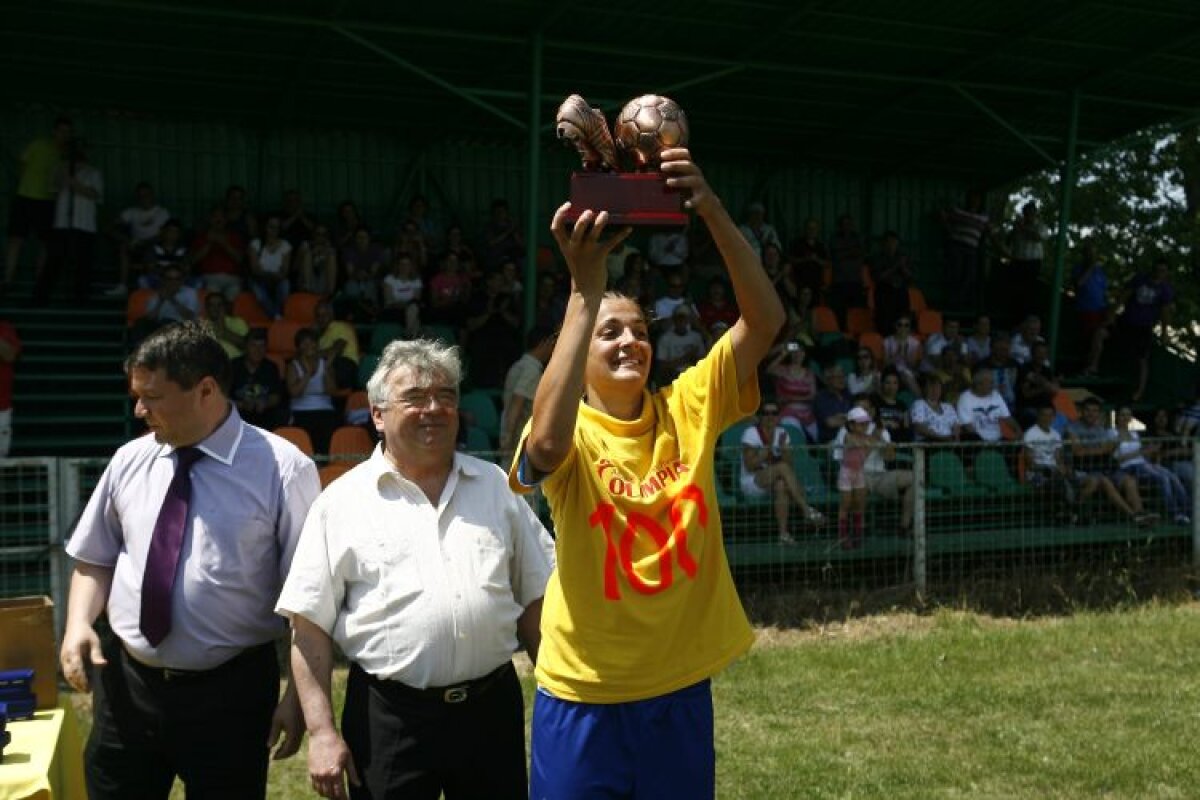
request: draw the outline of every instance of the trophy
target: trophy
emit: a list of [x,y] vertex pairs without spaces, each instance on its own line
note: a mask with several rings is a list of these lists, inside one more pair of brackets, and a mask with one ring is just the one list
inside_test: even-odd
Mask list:
[[570,209],[565,218],[573,223],[585,209],[608,211],[612,225],[684,226],[688,220],[679,190],[667,187],[665,177],[659,169],[661,150],[687,145],[688,125],[686,115],[675,101],[659,95],[644,95],[628,102],[618,115],[613,136],[601,110],[591,107],[581,95],[573,94],[562,103],[556,115],[557,136],[573,145],[581,155],[583,170],[572,173],[570,181]]

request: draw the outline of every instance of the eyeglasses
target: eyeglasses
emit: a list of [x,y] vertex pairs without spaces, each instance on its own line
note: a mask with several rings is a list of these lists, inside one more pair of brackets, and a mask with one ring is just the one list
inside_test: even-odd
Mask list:
[[402,393],[394,402],[407,409],[414,410],[420,410],[429,409],[431,401],[435,401],[439,407],[447,409],[454,409],[458,407],[460,398],[457,390],[450,388],[440,388],[431,390],[413,390]]

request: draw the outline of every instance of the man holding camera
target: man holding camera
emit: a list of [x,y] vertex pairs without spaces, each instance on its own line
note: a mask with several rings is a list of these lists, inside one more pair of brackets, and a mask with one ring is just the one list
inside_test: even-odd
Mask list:
[[88,299],[97,230],[97,209],[103,198],[103,179],[99,170],[88,163],[83,140],[71,138],[65,147],[64,160],[55,174],[54,183],[58,193],[55,201],[53,221],[45,267],[36,279],[33,297],[33,305],[47,305],[63,265],[68,264],[75,269],[73,299],[81,304]]

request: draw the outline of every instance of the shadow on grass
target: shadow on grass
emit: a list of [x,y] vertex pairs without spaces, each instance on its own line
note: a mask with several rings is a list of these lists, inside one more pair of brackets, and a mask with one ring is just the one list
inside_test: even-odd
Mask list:
[[[1122,610],[1153,603],[1172,604],[1194,600],[1200,590],[1200,571],[1190,563],[1190,550],[1181,545],[1128,546],[1048,554],[1044,551],[1023,558],[1009,553],[1001,555],[976,554],[930,563],[926,591],[919,591],[912,579],[911,565],[882,572],[866,563],[832,572],[828,567],[738,579],[739,590],[747,612],[754,625],[791,629],[815,628],[871,616],[899,612],[927,614],[946,609],[969,611],[996,617],[1023,619],[1070,615],[1078,612]],[[903,575],[903,581],[894,580],[897,572]]]

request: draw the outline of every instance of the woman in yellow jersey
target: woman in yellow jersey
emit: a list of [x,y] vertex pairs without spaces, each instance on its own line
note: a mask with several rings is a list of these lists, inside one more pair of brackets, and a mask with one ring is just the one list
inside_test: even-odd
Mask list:
[[759,407],[756,370],[784,321],[784,310],[759,261],[685,148],[663,151],[661,169],[708,228],[726,264],[742,316],[702,360],[668,386],[650,394],[646,385],[653,361],[647,316],[633,299],[605,291],[605,258],[628,234],[628,229],[606,238],[607,212],[585,209],[571,231],[565,221],[569,203],[557,211],[551,228],[574,279],[558,344],[537,389],[531,416],[509,480],[519,492],[541,483],[549,503],[557,534],[558,564],[545,594],[533,729],[532,798],[701,798],[713,796],[715,765],[710,677],[748,649],[754,637],[736,592],[725,555],[714,485],[714,450],[720,432]]

